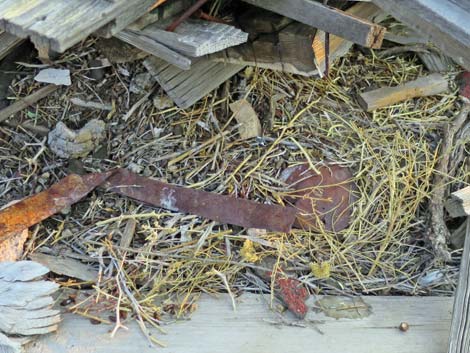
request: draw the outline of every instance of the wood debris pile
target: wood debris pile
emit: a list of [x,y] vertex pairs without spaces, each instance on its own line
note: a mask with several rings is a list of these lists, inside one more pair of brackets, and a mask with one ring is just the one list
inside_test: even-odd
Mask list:
[[[464,0],[355,1],[271,0],[55,0],[29,1],[4,0],[0,4],[0,207],[0,247],[10,250],[3,260],[30,259],[51,269],[50,279],[61,285],[59,300],[69,310],[97,322],[114,324],[113,336],[129,320],[137,319],[146,334],[146,325],[161,327],[169,318],[189,316],[200,293],[228,292],[234,301],[241,292],[270,292],[298,317],[305,317],[305,299],[314,294],[450,295],[456,284],[465,226],[462,218],[453,214],[448,195],[470,182],[468,151],[470,137],[468,73],[458,74],[470,68],[470,23],[462,20],[470,11]],[[154,336],[147,337],[152,343],[161,343]]]

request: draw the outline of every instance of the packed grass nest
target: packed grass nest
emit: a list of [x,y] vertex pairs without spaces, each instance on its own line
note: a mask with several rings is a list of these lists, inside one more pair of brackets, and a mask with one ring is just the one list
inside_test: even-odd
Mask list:
[[[145,71],[140,62],[114,65],[100,83],[90,79],[86,63],[99,55],[90,39],[63,57],[61,66],[72,69],[73,86],[61,90],[23,113],[22,117],[53,128],[59,120],[76,129],[94,117],[107,122],[107,140],[100,152],[80,161],[67,161],[54,156],[43,140],[25,130],[0,127],[1,175],[0,193],[3,203],[42,190],[78,167],[90,172],[119,166],[172,183],[267,203],[281,204],[288,190],[279,176],[284,169],[306,161],[318,167],[328,162],[348,167],[353,171],[358,189],[350,226],[338,233],[294,229],[290,234],[257,232],[212,222],[195,216],[152,208],[100,188],[71,208],[34,228],[27,248],[29,253],[40,251],[72,257],[100,269],[99,280],[82,300],[70,307],[75,312],[107,322],[101,314],[106,309],[115,310],[123,320],[127,311],[142,321],[159,327],[165,314],[182,315],[192,310],[199,293],[231,293],[270,291],[270,285],[256,276],[256,268],[263,267],[262,258],[273,257],[304,284],[312,294],[431,295],[450,295],[455,287],[461,250],[453,250],[450,263],[435,257],[429,239],[430,218],[428,205],[443,127],[456,115],[460,106],[455,93],[412,100],[370,113],[362,112],[355,99],[356,93],[375,86],[400,84],[426,74],[416,56],[391,56],[380,60],[375,54],[356,51],[334,64],[329,79],[304,78],[277,72],[248,68],[190,109],[180,110],[175,107],[157,109],[149,98],[124,122],[123,117],[145,93],[131,94],[128,89],[132,76]],[[245,97],[259,114],[263,125],[263,137],[240,141],[228,103]],[[23,74],[13,82],[11,95],[22,96],[36,88],[32,78],[36,68],[18,67]],[[69,99],[72,95],[114,104],[112,113],[70,106]],[[454,189],[469,181],[468,161],[464,159],[451,181]],[[60,282],[66,287],[88,289],[92,288],[67,278]],[[122,246],[121,238],[135,225],[135,231],[129,246]],[[153,95],[164,96],[158,86]],[[203,144],[203,148],[186,152]]]

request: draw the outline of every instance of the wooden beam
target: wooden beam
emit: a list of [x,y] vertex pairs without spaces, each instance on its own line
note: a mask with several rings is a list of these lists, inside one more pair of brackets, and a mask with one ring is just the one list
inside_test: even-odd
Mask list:
[[[345,11],[349,15],[353,16],[377,23],[384,19],[385,15],[382,10],[372,3],[357,3]],[[336,35],[330,35],[329,40],[329,63],[332,64],[334,60],[345,55],[350,49],[354,43]],[[316,33],[312,46],[315,56],[315,61],[319,71],[323,73],[326,69],[325,60],[325,40],[326,32],[319,29]]]
[[435,73],[428,76],[419,78],[401,85],[393,87],[384,87],[372,91],[364,92],[359,94],[358,101],[362,108],[367,111],[372,111],[376,109],[384,107],[409,99],[417,97],[436,95],[448,91],[448,79],[443,75]]
[[[318,301],[326,298],[319,296],[309,302],[310,309],[305,320],[301,321],[293,319],[290,313],[281,314],[269,308],[270,296],[246,294],[236,298],[236,313],[232,308],[230,297],[224,293],[215,297],[204,295],[199,299],[196,310],[191,316],[191,320],[184,319],[164,327],[166,334],[162,334],[156,329],[149,327],[150,333],[168,346],[165,350],[174,353],[197,353],[218,352],[231,353],[248,352],[276,352],[303,353],[312,351],[320,353],[363,353],[367,352],[382,353],[442,353],[446,349],[451,316],[452,298],[446,297],[377,297],[335,298],[346,314],[353,314],[362,309],[370,308],[370,315],[358,319],[336,318],[325,315]],[[27,349],[28,353],[37,353],[88,352],[92,346],[92,353],[127,353],[131,352],[154,353],[159,347],[151,347],[135,322],[123,322],[129,330],[119,330],[113,338],[110,337],[111,325],[92,325],[88,319],[73,314],[64,314],[58,333],[40,338]],[[410,328],[404,333],[398,329],[401,322],[406,322]],[[348,303],[360,303],[359,308]]]
[[215,62],[205,57],[198,58],[193,63],[190,70],[185,71],[162,60],[155,57],[151,57],[144,60],[144,65],[147,69],[155,78],[171,99],[181,108],[187,108],[209,93],[238,72],[245,67],[244,65],[230,64]]
[[454,59],[454,61],[470,71],[470,3],[466,0],[373,0],[374,3],[393,16],[417,31],[420,34],[428,38],[446,54]]
[[141,35],[140,33],[132,30],[124,30],[117,33],[115,37],[143,51],[160,58],[170,63],[183,70],[188,70],[191,66],[191,60],[179,53],[152,39],[146,36]]
[[295,20],[325,31],[366,47],[376,48],[380,49],[385,32],[385,28],[381,26],[360,18],[350,15],[345,12],[338,9],[323,5],[319,2],[308,0],[292,0],[288,1],[282,0],[244,0],[244,1],[256,6],[290,17]]

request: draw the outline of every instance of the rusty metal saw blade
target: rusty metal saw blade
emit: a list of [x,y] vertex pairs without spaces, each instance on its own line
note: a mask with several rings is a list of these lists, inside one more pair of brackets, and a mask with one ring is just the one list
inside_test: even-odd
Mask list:
[[296,216],[296,210],[292,207],[264,204],[244,199],[174,185],[140,176],[124,169],[119,169],[104,184],[109,190],[152,205],[174,211],[193,214],[221,223],[226,223],[249,228],[260,228],[272,231],[289,232]]
[[8,236],[13,233],[22,231],[59,212],[66,207],[71,205],[77,202],[88,194],[92,190],[105,181],[115,171],[111,171],[103,173],[94,173],[83,176],[73,174],[64,178],[45,191],[26,198],[0,211],[0,239]]
[[331,165],[323,166],[318,169],[319,174],[310,168],[309,164],[305,163],[300,165],[288,168],[282,172],[282,179],[296,191],[292,193],[287,201],[293,204],[298,211],[297,218],[293,227],[309,229],[313,230],[322,228],[328,231],[339,231],[345,228],[349,225],[352,212],[351,206],[355,199],[354,191],[356,190],[356,184],[352,181],[353,176],[349,169],[338,165]]

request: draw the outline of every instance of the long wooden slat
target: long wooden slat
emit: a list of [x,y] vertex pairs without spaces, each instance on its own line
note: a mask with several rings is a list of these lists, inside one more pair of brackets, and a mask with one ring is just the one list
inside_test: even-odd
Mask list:
[[143,51],[165,60],[170,63],[183,70],[188,70],[191,66],[191,61],[190,59],[158,42],[148,37],[140,35],[140,33],[130,30],[124,30],[117,33],[115,37]]
[[171,99],[181,108],[187,108],[209,93],[221,84],[241,70],[245,66],[238,64],[227,64],[212,61],[206,57],[202,57],[193,62],[190,70],[182,70],[175,66],[169,65],[164,61],[155,57],[151,57],[144,60],[144,65],[162,87]]
[[[149,353],[161,350],[173,353],[204,353],[213,352],[236,353],[258,353],[262,352],[277,353],[303,353],[307,352],[328,353],[363,353],[367,352],[382,353],[444,353],[447,346],[452,304],[452,298],[440,297],[362,297],[365,305],[369,305],[371,314],[361,319],[336,319],[310,309],[304,321],[297,321],[288,314],[278,314],[269,309],[269,296],[245,294],[236,299],[236,312],[233,311],[231,301],[228,295],[220,295],[219,298],[204,296],[198,301],[196,312],[190,318],[165,327],[166,335],[154,329],[150,329],[152,335],[166,344],[167,348],[150,347],[136,323],[124,323],[128,330],[120,329],[114,338],[110,338],[111,325],[92,325],[88,319],[66,313],[57,333],[41,338],[34,344],[27,348],[28,353],[60,353],[64,352],[123,353],[136,352]],[[407,322],[410,328],[406,333],[397,329],[401,322]],[[362,309],[355,307],[350,307],[350,313]],[[315,302],[322,297],[315,297]]]
[[310,0],[292,0],[288,1],[282,0],[244,0],[244,1],[256,6],[278,13],[291,18],[295,20],[339,36],[350,41],[368,47],[380,49],[385,32],[385,28],[381,26],[348,14],[338,9],[326,6],[318,2]]
[[455,214],[449,212],[451,216],[456,217],[463,215],[467,216],[464,246],[461,262],[458,286],[455,295],[451,328],[449,343],[448,353],[468,353],[470,350],[470,187],[466,187],[453,193],[450,199],[454,201],[459,211]]
[[187,20],[179,25],[174,32],[170,32],[166,31],[160,27],[159,22],[148,26],[140,32],[141,34],[149,37],[185,55],[194,57],[198,57],[220,51],[226,48],[235,46],[246,42],[248,38],[248,34],[233,26],[220,23],[198,20]]
[[446,54],[451,57],[460,65],[470,71],[470,2],[467,0],[372,0],[375,4],[415,30],[420,34],[428,38]]

